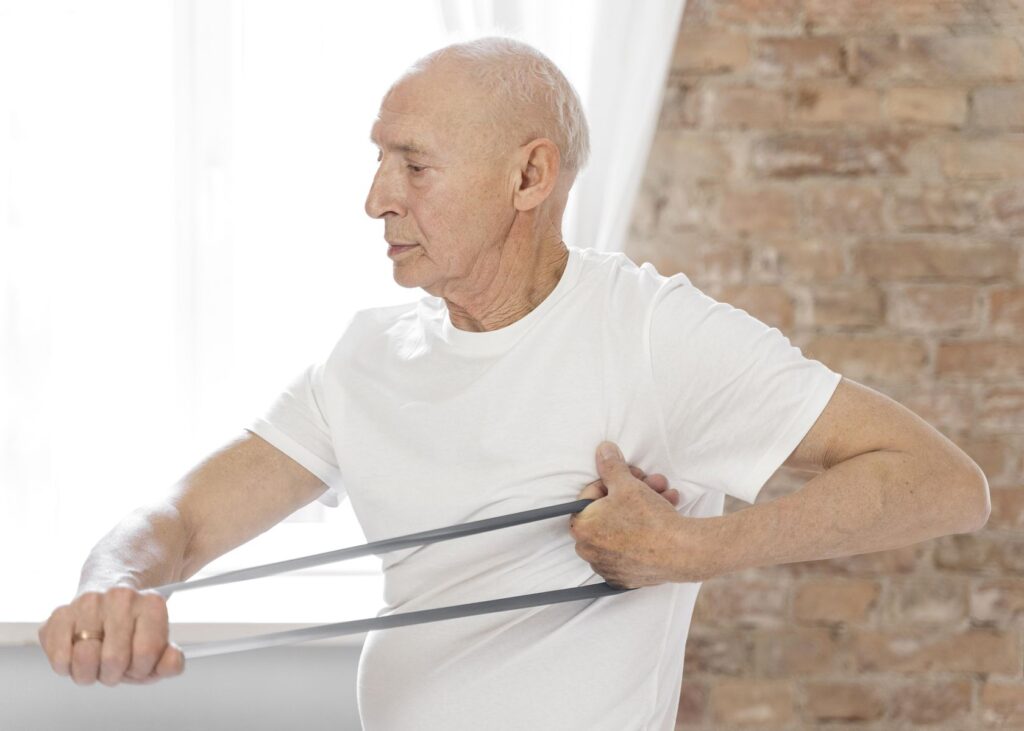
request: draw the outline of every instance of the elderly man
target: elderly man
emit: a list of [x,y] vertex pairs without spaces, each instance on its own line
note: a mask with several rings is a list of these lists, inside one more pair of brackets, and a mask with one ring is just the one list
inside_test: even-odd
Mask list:
[[[241,438],[196,467],[160,505],[143,509],[102,540],[87,560],[77,598],[55,611],[39,635],[56,670],[81,682],[147,682],[183,671],[181,653],[168,642],[166,604],[144,588],[182,579],[315,499],[334,505],[348,497],[369,541],[585,497],[596,499],[570,521],[545,521],[384,554],[385,612],[401,612],[593,583],[601,577],[616,586],[645,588],[614,596],[371,632],[361,654],[358,681],[359,708],[365,731],[524,729],[607,731],[673,729],[691,612],[702,580],[746,568],[882,550],[981,526],[990,512],[986,478],[963,452],[907,409],[803,356],[779,331],[698,291],[682,273],[667,277],[622,255],[566,246],[559,231],[568,193],[588,153],[587,129],[578,98],[560,71],[536,49],[507,39],[484,39],[441,49],[418,62],[388,90],[370,134],[380,162],[365,203],[367,214],[383,221],[396,282],[430,293],[415,303],[356,312],[328,358],[307,368]],[[724,517],[726,493],[752,503],[766,480],[783,464],[819,472],[796,493]],[[107,637],[70,642],[74,631],[102,627]]]

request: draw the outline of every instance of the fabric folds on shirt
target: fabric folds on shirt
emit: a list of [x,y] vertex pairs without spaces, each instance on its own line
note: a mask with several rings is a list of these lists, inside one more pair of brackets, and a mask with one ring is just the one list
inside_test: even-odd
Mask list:
[[[750,503],[814,424],[837,386],[841,376],[800,352],[779,330],[700,292],[683,273],[663,277],[649,262],[638,266],[624,254],[569,247],[568,263],[554,291],[525,317],[497,331],[469,332],[453,327],[444,299],[426,295],[414,303],[357,311],[324,363],[312,364],[248,427],[319,477],[328,489],[319,499],[330,506],[347,497],[368,541],[575,500],[585,485],[598,478],[595,447],[604,439],[618,443],[629,463],[664,475],[681,494],[678,513],[694,517],[721,516],[726,493]],[[667,583],[610,597],[369,632],[360,657],[356,693],[364,731],[561,729],[670,731],[675,725],[685,645],[699,583]],[[385,580],[382,615],[603,582],[576,553],[567,516],[381,555]]]

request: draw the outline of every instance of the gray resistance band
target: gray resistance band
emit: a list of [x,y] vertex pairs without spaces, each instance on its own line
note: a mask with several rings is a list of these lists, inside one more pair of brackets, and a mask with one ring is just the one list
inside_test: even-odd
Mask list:
[[[369,631],[578,600],[622,593],[635,589],[613,587],[606,581],[572,588],[521,595],[498,599],[316,626],[243,638],[200,643],[182,646],[182,652],[186,659],[225,654]],[[319,554],[242,569],[192,581],[166,584],[153,589],[167,598],[174,592],[247,580],[372,554],[377,554],[503,528],[581,511],[594,500],[581,499],[575,501],[401,536]]]

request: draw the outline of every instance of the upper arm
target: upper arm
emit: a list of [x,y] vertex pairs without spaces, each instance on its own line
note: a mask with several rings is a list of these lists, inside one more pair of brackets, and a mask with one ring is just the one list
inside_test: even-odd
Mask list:
[[185,557],[183,580],[218,557],[264,532],[323,493],[327,486],[317,476],[256,434],[245,432],[244,436],[230,442],[197,465],[172,488],[168,501],[177,508],[187,526],[190,537]]
[[955,469],[962,468],[966,471],[980,473],[980,468],[952,442],[920,417],[894,400],[868,387],[843,377],[826,407],[810,430],[786,460],[784,466],[799,469],[820,471],[861,454],[874,451],[889,450],[912,452],[926,452],[944,461]]

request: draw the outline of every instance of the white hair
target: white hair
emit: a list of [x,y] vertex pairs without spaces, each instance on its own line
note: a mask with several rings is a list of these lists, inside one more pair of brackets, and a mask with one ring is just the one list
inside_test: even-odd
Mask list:
[[513,112],[524,107],[535,111],[510,120],[532,136],[550,138],[559,148],[562,169],[572,177],[587,163],[590,147],[588,126],[580,99],[576,91],[558,67],[544,54],[529,44],[509,37],[491,36],[452,44],[423,56],[408,69],[407,74],[423,70],[442,57],[473,61],[469,66],[473,77],[482,87],[497,96],[503,107]]

